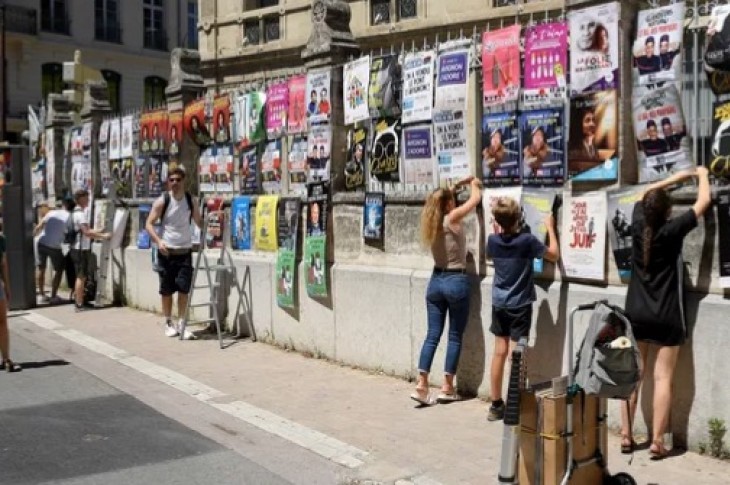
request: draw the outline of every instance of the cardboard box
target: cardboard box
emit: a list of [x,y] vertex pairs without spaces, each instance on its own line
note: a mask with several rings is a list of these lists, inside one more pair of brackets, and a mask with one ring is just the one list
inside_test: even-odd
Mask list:
[[[524,484],[560,485],[565,471],[567,452],[567,441],[565,436],[567,425],[567,410],[566,395],[553,397],[550,389],[533,391],[525,391],[521,394],[520,419],[521,423],[520,440],[520,456],[518,469],[519,483]],[[595,456],[599,449],[598,442],[599,426],[603,427],[604,445],[605,450],[607,436],[605,432],[606,424],[605,420],[599,421],[599,399],[594,396],[586,396],[584,406],[582,395],[578,394],[573,401],[573,459],[578,462]],[[592,463],[574,470],[569,483],[573,485],[596,484],[601,483],[604,469],[598,463]],[[538,472],[543,479],[538,482],[537,478]]]

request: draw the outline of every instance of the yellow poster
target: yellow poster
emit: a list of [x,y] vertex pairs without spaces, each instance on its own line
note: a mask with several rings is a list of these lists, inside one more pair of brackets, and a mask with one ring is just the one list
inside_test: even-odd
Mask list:
[[257,249],[267,251],[276,252],[278,247],[277,230],[277,207],[279,195],[263,195],[258,197],[256,205],[255,222],[255,245]]

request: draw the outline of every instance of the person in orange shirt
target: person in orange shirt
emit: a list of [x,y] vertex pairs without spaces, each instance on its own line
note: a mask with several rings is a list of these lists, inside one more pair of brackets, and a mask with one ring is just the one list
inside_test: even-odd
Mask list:
[[319,102],[318,109],[319,114],[329,115],[330,111],[330,103],[328,99],[328,92],[326,88],[323,88],[320,93],[320,98],[321,98]]

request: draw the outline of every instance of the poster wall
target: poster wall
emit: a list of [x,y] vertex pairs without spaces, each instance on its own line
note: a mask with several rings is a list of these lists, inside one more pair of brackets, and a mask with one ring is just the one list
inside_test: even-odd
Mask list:
[[433,131],[432,125],[415,125],[403,128],[403,151],[404,181],[407,184],[424,185],[436,185],[434,158]]
[[606,214],[607,208],[606,194],[602,192],[587,193],[579,196],[574,196],[568,192],[564,192],[563,199],[563,210],[561,238],[561,256],[566,276],[571,278],[603,281],[605,277]]
[[598,92],[578,95],[571,98],[570,103],[570,130],[568,149],[568,174],[575,180],[615,180],[618,176],[619,155],[618,148],[618,95],[616,90],[607,90]]
[[306,88],[306,75],[297,75],[289,78],[288,83],[289,101],[288,106],[287,129],[288,134],[297,134],[305,132],[307,127],[307,111]]
[[247,250],[251,249],[250,196],[235,196],[231,202],[231,231],[232,245],[233,249],[242,250]]
[[465,112],[467,107],[467,88],[470,59],[470,49],[457,49],[450,51],[446,51],[439,54],[437,62],[438,68],[435,92],[435,105],[434,109],[438,111],[456,111]]
[[213,131],[216,144],[223,145],[230,143],[230,115],[231,111],[230,106],[230,98],[228,94],[216,96],[214,99],[213,120]]
[[522,178],[524,185],[540,185],[551,186],[562,185],[565,177],[565,144],[563,116],[564,109],[544,109],[520,112],[519,120],[521,135]]
[[[111,173],[109,159],[109,120],[103,120],[101,124],[98,137],[99,157],[99,172],[101,184],[101,192],[103,196],[107,196],[111,187]],[[47,146],[46,154],[47,166],[47,173],[50,168],[48,153],[52,153],[52,147]],[[48,183],[49,190],[51,190],[51,184]]]
[[294,136],[289,138],[288,166],[289,182],[289,191],[293,194],[302,195],[306,195],[307,169],[307,157],[308,151],[307,138],[302,136]]
[[239,173],[239,192],[242,194],[254,194],[258,192],[258,178],[259,158],[257,148],[254,146],[241,151],[239,158],[238,175]]
[[385,194],[381,192],[367,192],[365,195],[365,200],[363,208],[363,228],[362,232],[364,241],[382,243],[384,238],[384,219],[385,213],[384,208]]
[[390,117],[394,117],[399,115],[401,111],[400,102],[402,80],[401,76],[402,73],[398,54],[391,54],[372,59],[370,67],[370,83],[368,97],[368,103],[370,111],[370,117],[375,118]]
[[273,252],[277,250],[278,245],[277,234],[277,207],[279,195],[263,195],[258,197],[256,206],[255,229],[255,245],[258,250]]
[[502,233],[502,229],[493,217],[492,210],[495,203],[501,198],[506,197],[511,198],[517,202],[521,203],[522,192],[523,188],[518,186],[516,187],[486,188],[483,193],[483,197],[482,201],[484,209],[485,225],[486,236],[493,234],[498,234]]
[[279,138],[282,135],[287,124],[287,120],[289,97],[289,91],[288,82],[284,81],[271,84],[267,89],[266,98],[266,132],[269,139]]
[[366,147],[368,132],[366,128],[358,128],[348,130],[347,145],[348,158],[344,168],[345,186],[346,190],[352,190],[361,187],[365,185],[365,172],[367,164],[366,155]]
[[433,80],[436,54],[433,50],[411,53],[406,55],[404,63],[402,100],[402,124],[408,124],[431,120],[434,100]]
[[344,113],[345,125],[350,125],[360,121],[364,121],[370,118],[368,103],[369,93],[370,56],[364,56],[345,64],[343,76],[344,80],[343,85]]
[[133,115],[127,115],[122,118],[121,125],[121,151],[120,153],[122,158],[129,158],[133,157],[133,122],[134,124]]
[[525,66],[523,96],[524,104],[528,106],[547,101],[560,100],[565,91],[567,80],[568,56],[568,27],[566,22],[561,21],[529,26],[525,33]]
[[571,44],[570,74],[572,94],[619,88],[619,43],[618,24],[620,16],[620,5],[618,1],[571,11],[569,15],[569,24]]
[[636,87],[633,98],[633,118],[635,135],[638,143],[639,165],[639,177],[641,182],[653,181],[664,178],[673,172],[680,171],[694,166],[690,153],[689,143],[681,103],[681,98],[679,92],[674,84],[668,84],[662,87],[652,90],[647,89],[640,91]]
[[299,198],[288,198],[280,200],[278,217],[279,229],[279,246],[276,265],[276,292],[277,304],[283,308],[295,308],[296,264],[296,252],[299,229],[300,210],[301,202]]
[[266,143],[264,151],[261,160],[261,177],[263,192],[269,194],[281,192],[281,140],[276,140]]
[[331,112],[331,74],[329,70],[323,70],[321,71],[310,71],[307,75],[307,86],[306,93],[308,93],[307,115],[310,125],[314,124],[329,123]]
[[627,280],[631,277],[632,267],[632,223],[634,205],[641,200],[645,187],[632,187],[624,190],[613,191],[607,192],[607,216],[609,220],[608,231],[609,238],[619,275],[622,280]]
[[[522,230],[530,233],[536,236],[541,242],[545,242],[547,233],[547,228],[545,224],[545,219],[552,211],[555,198],[555,191],[547,189],[537,189],[528,187],[523,190],[521,199],[522,221]],[[533,271],[538,274],[543,272],[543,258],[536,258],[533,262]]]
[[482,36],[482,62],[483,84],[483,103],[485,107],[498,105],[518,99],[521,82],[520,61],[520,41],[521,25],[517,24],[505,28],[484,32]]
[[681,79],[682,60],[682,41],[684,33],[685,9],[685,2],[678,2],[658,8],[638,11],[637,34],[632,50],[633,58],[633,73],[634,85],[639,86],[652,85],[656,83],[670,81],[677,81]]
[[307,158],[308,171],[307,182],[327,181],[330,177],[330,156],[332,129],[326,125],[317,125],[310,128],[309,135],[307,139],[308,145],[308,160]]
[[185,106],[184,111],[184,125],[185,129],[194,142],[200,146],[207,146],[211,141],[211,137],[206,124],[205,109],[205,100],[201,98],[192,102]]
[[370,172],[373,177],[382,182],[396,182],[400,180],[399,168],[400,150],[400,119],[384,118],[378,120],[375,124],[370,159]]
[[327,183],[321,182],[308,185],[308,192],[307,203],[308,207],[307,228],[304,246],[304,267],[306,275],[306,285],[308,296],[315,298],[327,296],[326,254],[326,238],[328,214],[328,194],[329,188]]
[[484,186],[516,185],[520,183],[521,178],[519,130],[516,112],[505,112],[507,113],[489,114],[483,116],[482,125],[481,152],[482,156],[481,169]]
[[465,111],[440,111],[434,113],[435,148],[437,159],[439,180],[454,179],[459,179],[470,175],[469,163],[470,153],[467,145],[466,122],[464,118]]

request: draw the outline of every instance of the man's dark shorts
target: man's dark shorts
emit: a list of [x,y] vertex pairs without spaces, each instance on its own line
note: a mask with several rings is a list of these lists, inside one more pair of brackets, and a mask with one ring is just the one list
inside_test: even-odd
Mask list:
[[510,337],[511,340],[516,342],[522,337],[528,337],[530,332],[532,320],[532,303],[525,306],[516,308],[499,308],[492,306],[492,322],[490,328],[490,332],[499,337]]
[[88,275],[90,270],[91,252],[90,250],[83,250],[73,249],[69,251],[73,262],[77,278],[86,278]]
[[188,294],[191,286],[193,270],[192,263],[192,253],[189,251],[184,254],[169,254],[166,256],[158,252],[158,261],[160,286],[159,293],[164,296],[172,295],[176,292],[184,294]]
[[62,250],[59,248],[52,248],[39,243],[38,246],[38,259],[36,263],[37,268],[46,269],[48,259],[50,259],[54,271],[57,272],[62,270],[64,266],[64,256]]

